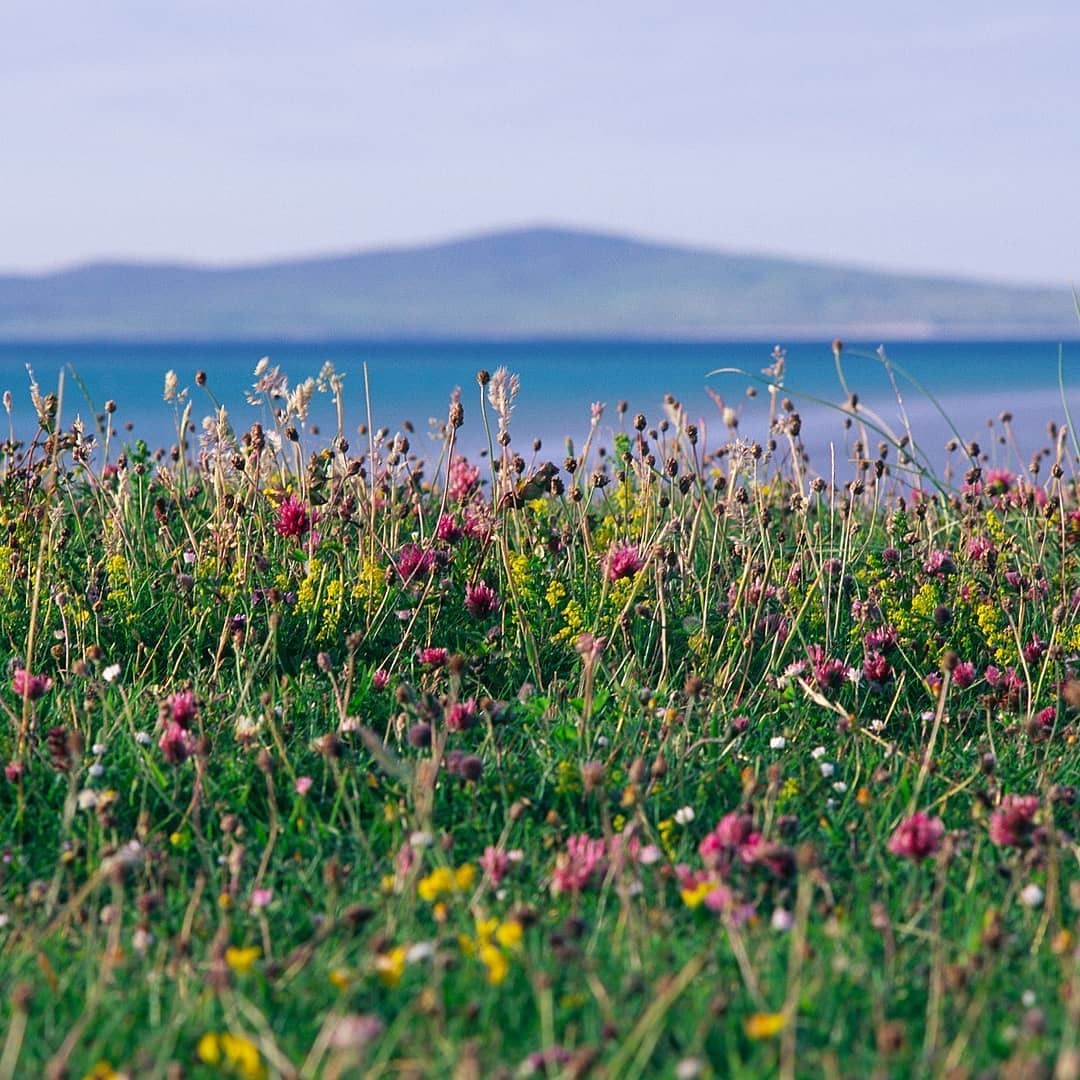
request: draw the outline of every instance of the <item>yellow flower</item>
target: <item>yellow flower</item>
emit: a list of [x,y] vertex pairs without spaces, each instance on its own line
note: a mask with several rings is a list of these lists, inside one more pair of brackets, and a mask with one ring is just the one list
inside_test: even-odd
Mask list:
[[443,895],[452,891],[454,882],[452,871],[447,867],[438,867],[418,882],[417,890],[420,898],[428,903],[433,903]]
[[457,868],[454,875],[456,889],[460,892],[465,892],[473,887],[475,880],[476,872],[475,868],[472,864],[466,863]]
[[328,976],[329,980],[334,987],[343,992],[348,989],[350,982],[350,977],[347,970],[338,968],[331,971]]
[[488,982],[492,985],[498,985],[504,980],[509,971],[509,964],[501,950],[493,944],[482,944],[479,949],[479,958],[486,967]]
[[226,951],[225,956],[226,962],[231,969],[241,975],[247,974],[261,955],[261,949],[257,946],[250,946],[245,948],[229,947]]
[[396,987],[400,982],[406,966],[406,951],[403,946],[398,946],[386,953],[382,953],[376,958],[375,967],[383,984],[389,987]]
[[520,945],[523,935],[523,929],[520,923],[515,920],[508,920],[500,924],[495,932],[495,938],[498,943],[505,948],[515,948]]
[[704,881],[690,889],[685,889],[681,890],[680,894],[683,901],[686,906],[692,909],[699,907],[704,900],[712,893],[715,888],[715,884],[709,881]]
[[245,1036],[225,1032],[220,1034],[209,1032],[200,1037],[196,1050],[197,1057],[204,1063],[212,1067],[219,1067],[228,1073],[244,1080],[265,1080],[267,1073],[256,1044]]
[[770,1038],[780,1033],[786,1025],[785,1016],[781,1013],[756,1013],[746,1019],[744,1026],[747,1036],[752,1039],[758,1040]]
[[119,1075],[111,1066],[107,1061],[98,1061],[89,1072],[85,1074],[83,1080],[118,1080]]

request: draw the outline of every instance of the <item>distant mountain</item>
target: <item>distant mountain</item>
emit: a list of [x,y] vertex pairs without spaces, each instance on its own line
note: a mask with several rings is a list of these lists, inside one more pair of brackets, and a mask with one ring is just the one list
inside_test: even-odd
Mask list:
[[0,276],[0,340],[411,339],[618,338],[762,339],[856,335],[887,338],[1075,337],[1079,329],[1069,291],[871,270],[646,242],[621,236],[554,228],[536,228],[492,233],[438,244],[229,268],[158,264],[98,263],[44,275]]

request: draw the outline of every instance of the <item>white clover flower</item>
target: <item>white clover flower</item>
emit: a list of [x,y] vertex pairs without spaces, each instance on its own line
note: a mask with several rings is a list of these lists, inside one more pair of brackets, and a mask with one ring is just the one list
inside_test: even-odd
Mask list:
[[100,756],[106,754],[107,747],[105,743],[95,742],[92,747],[92,751],[95,755]]
[[842,781],[837,781],[832,785],[834,791],[841,794],[846,793],[848,789],[848,787],[846,783]]
[[434,841],[433,835],[427,831],[414,831],[409,838],[409,843],[412,848],[423,848],[431,846]]
[[406,962],[410,964],[418,963],[431,958],[435,953],[435,946],[430,942],[419,942],[410,946],[406,952]]
[[1021,892],[1019,898],[1024,905],[1030,908],[1040,907],[1044,899],[1044,893],[1040,886],[1034,883],[1029,883]]
[[825,746],[816,746],[811,752],[811,757],[816,760],[824,756],[826,752]]
[[674,817],[675,822],[682,826],[690,824],[695,819],[695,813],[692,807],[688,806],[683,806],[675,812]]
[[113,663],[105,668],[102,673],[104,680],[108,683],[114,682],[120,674],[121,668],[119,663]]
[[149,746],[152,742],[152,738],[150,734],[144,731],[139,731],[135,737],[136,741],[142,746]]
[[785,748],[787,744],[787,739],[783,736],[775,736],[770,739],[769,745],[771,749],[777,750],[781,750]]
[[98,762],[94,762],[88,769],[88,773],[91,778],[97,779],[104,775],[105,770],[103,765]]
[[790,929],[794,921],[793,916],[790,912],[783,908],[776,908],[773,912],[771,919],[771,925],[773,929],[779,932],[785,932]]
[[820,762],[819,767],[822,777],[827,779],[833,777],[835,770],[835,765],[827,762]]

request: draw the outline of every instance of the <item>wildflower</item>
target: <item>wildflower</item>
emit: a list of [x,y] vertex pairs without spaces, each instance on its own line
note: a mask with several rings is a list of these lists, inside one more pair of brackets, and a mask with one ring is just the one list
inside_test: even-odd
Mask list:
[[330,1029],[329,1046],[336,1050],[361,1050],[380,1036],[385,1029],[385,1025],[381,1019],[373,1014],[350,1014],[337,1020]]
[[744,1026],[745,1032],[750,1039],[759,1040],[770,1038],[780,1033],[786,1027],[786,1021],[783,1013],[755,1013],[746,1019]]
[[603,871],[605,863],[605,842],[600,839],[593,839],[585,833],[571,838],[567,841],[566,850],[558,855],[553,873],[551,888],[553,893],[576,892],[586,887],[598,875]]
[[933,550],[924,563],[923,569],[927,574],[943,578],[955,572],[955,566],[952,555],[948,550]]
[[845,675],[846,668],[842,661],[828,656],[822,646],[814,644],[808,647],[807,652],[815,683],[821,689],[834,688],[840,685]]
[[470,615],[478,619],[496,613],[500,606],[500,600],[496,591],[484,582],[480,581],[475,584],[467,584],[465,592],[465,606]]
[[245,948],[231,947],[226,949],[225,958],[226,962],[231,969],[238,974],[243,975],[249,972],[257,959],[261,956],[261,949],[257,946],[250,946]]
[[307,795],[313,785],[313,781],[311,777],[306,775],[298,777],[295,783],[295,790],[298,795],[302,797]]
[[12,688],[16,695],[34,700],[39,699],[52,688],[53,682],[49,676],[41,674],[33,675],[25,668],[19,667],[14,673],[12,680]]
[[682,826],[687,825],[694,821],[695,816],[694,809],[690,806],[684,806],[677,810],[674,815],[674,819],[676,823]]
[[423,548],[414,543],[408,543],[403,546],[397,555],[396,568],[402,583],[406,584],[420,576],[430,575],[436,564],[435,552],[429,548]]
[[380,980],[385,986],[393,988],[399,984],[403,976],[407,961],[407,956],[405,948],[401,946],[396,946],[388,952],[380,953],[375,959],[375,968]]
[[6,765],[4,770],[6,779],[13,784],[18,783],[25,774],[26,768],[25,763],[18,761],[11,761]]
[[1020,891],[1020,900],[1026,907],[1033,908],[1040,907],[1044,899],[1044,893],[1040,886],[1034,883],[1029,883]]
[[940,848],[945,832],[944,825],[940,818],[932,817],[921,811],[914,814],[899,825],[888,842],[888,849],[892,854],[919,862],[933,854]]
[[107,683],[111,683],[115,681],[120,674],[121,668],[119,663],[115,663],[108,666],[102,671],[102,676]]
[[613,545],[606,555],[607,576],[612,582],[635,575],[643,568],[644,562],[637,547],[629,544]]
[[425,666],[431,668],[437,668],[445,665],[449,655],[447,649],[439,647],[429,647],[418,650],[417,657],[420,663]]
[[881,652],[871,651],[865,654],[863,664],[863,674],[869,683],[880,686],[888,682],[893,677],[893,671],[889,662]]
[[169,696],[166,703],[173,722],[186,730],[197,713],[197,700],[191,690],[184,690]]
[[230,1074],[245,1080],[265,1080],[267,1072],[257,1047],[253,1041],[244,1036],[231,1033],[216,1033],[208,1032],[201,1037],[196,1048],[196,1055],[201,1062],[214,1068],[220,1068]]
[[770,739],[769,745],[771,749],[781,750],[786,747],[787,741],[784,736],[775,736]]
[[961,661],[953,668],[952,679],[955,686],[959,689],[964,689],[970,686],[975,681],[976,675],[975,665],[969,661]]
[[300,539],[310,530],[312,522],[306,503],[292,495],[288,495],[278,506],[275,524],[275,528],[279,535],[288,538]]
[[502,881],[508,873],[511,867],[511,859],[505,852],[492,845],[488,845],[479,860],[480,865],[493,888],[498,888]]
[[252,891],[251,902],[252,908],[257,910],[265,908],[270,904],[273,898],[273,894],[272,890],[264,888],[258,888]]
[[773,929],[781,933],[789,930],[794,922],[794,917],[790,912],[783,908],[776,908],[773,912],[770,922]]
[[1034,827],[1034,818],[1039,808],[1039,798],[1034,795],[1023,796],[1013,795],[1006,795],[999,806],[991,816],[989,831],[991,842],[1000,847],[1022,846],[1027,844]]
[[480,468],[459,455],[455,455],[450,464],[448,472],[448,495],[450,499],[460,502],[465,502],[479,486],[480,476]]
[[455,516],[442,513],[437,524],[435,534],[440,541],[453,545],[459,542],[464,535],[464,530]]
[[381,691],[385,689],[389,683],[390,675],[385,669],[379,668],[373,673],[372,680],[372,686],[374,690]]
[[158,744],[167,763],[174,765],[181,765],[190,755],[194,749],[194,736],[176,721],[169,721],[160,739]]

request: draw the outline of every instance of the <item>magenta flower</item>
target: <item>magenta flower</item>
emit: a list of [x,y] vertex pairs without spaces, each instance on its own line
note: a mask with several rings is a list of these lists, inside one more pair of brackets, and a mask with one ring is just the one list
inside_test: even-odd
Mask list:
[[166,702],[173,722],[185,729],[189,728],[197,713],[197,700],[192,690],[183,690],[169,696]]
[[991,816],[989,831],[991,842],[1000,847],[1022,846],[1027,844],[1034,827],[1034,818],[1039,808],[1039,798],[1034,795],[1023,796],[1007,795]]
[[920,862],[940,849],[945,832],[944,824],[940,818],[932,817],[921,811],[914,814],[899,825],[888,842],[888,849],[892,854]]
[[423,548],[413,542],[403,545],[397,556],[396,569],[403,583],[407,583],[416,577],[431,574],[437,561],[433,550]]
[[698,852],[706,866],[713,868],[730,862],[738,850],[746,845],[753,836],[751,815],[733,811],[722,817],[714,829],[703,838],[698,847]]
[[884,653],[895,646],[898,638],[897,630],[892,626],[887,624],[876,627],[868,632],[864,638],[864,646],[868,650]]
[[875,651],[865,653],[863,665],[863,673],[868,682],[879,685],[886,683],[892,678],[893,672],[891,665],[882,653]]
[[488,845],[479,860],[479,864],[490,882],[493,888],[498,888],[502,881],[509,872],[512,864],[509,856],[502,850],[492,845]]
[[495,590],[484,582],[480,581],[475,584],[467,584],[465,592],[465,606],[470,615],[476,618],[482,618],[497,612],[500,606],[500,599]]
[[301,539],[311,528],[311,520],[306,503],[290,494],[280,504],[277,511],[275,527],[279,535],[289,538]]
[[379,668],[373,673],[372,680],[372,686],[374,690],[380,692],[386,688],[389,683],[390,675],[385,669]]
[[4,770],[6,779],[13,784],[18,783],[25,774],[26,769],[24,762],[12,760],[6,765]]
[[180,765],[189,757],[194,748],[194,736],[176,721],[169,721],[159,741],[159,745],[166,762],[172,765]]
[[312,777],[304,775],[297,778],[295,784],[295,790],[298,795],[302,797],[307,795],[313,784]]
[[448,650],[445,648],[428,646],[419,650],[417,656],[418,660],[425,666],[433,668],[445,666],[448,656]]
[[616,545],[609,550],[606,557],[607,573],[609,580],[613,582],[624,578],[631,577],[643,568],[644,562],[638,549],[635,545],[627,544]]
[[32,700],[37,700],[52,688],[53,683],[51,678],[42,674],[32,675],[24,668],[18,668],[14,673],[12,681],[12,688],[19,697],[26,697]]
[[846,672],[846,668],[842,661],[828,656],[822,646],[814,644],[808,647],[807,654],[812,667],[814,680],[819,689],[834,688],[840,686],[843,681]]
[[464,534],[464,530],[455,516],[448,514],[442,514],[437,524],[435,535],[439,540],[452,545],[460,541]]
[[475,698],[470,698],[463,702],[457,702],[450,706],[446,713],[446,725],[450,731],[461,732],[469,729],[475,725],[477,716],[477,704]]
[[551,883],[552,892],[556,894],[567,892],[577,892],[589,885],[595,877],[603,872],[605,865],[605,842],[601,839],[594,839],[585,834],[569,838],[566,850],[558,855]]
[[463,456],[455,455],[450,464],[448,474],[448,497],[459,502],[464,502],[478,488],[480,479],[480,468],[472,464]]
[[924,571],[928,574],[942,578],[954,572],[955,566],[952,555],[948,550],[933,550],[924,563]]
[[960,689],[965,689],[973,684],[976,677],[976,669],[974,664],[969,661],[962,661],[955,666],[952,673],[953,683]]

